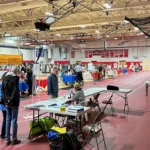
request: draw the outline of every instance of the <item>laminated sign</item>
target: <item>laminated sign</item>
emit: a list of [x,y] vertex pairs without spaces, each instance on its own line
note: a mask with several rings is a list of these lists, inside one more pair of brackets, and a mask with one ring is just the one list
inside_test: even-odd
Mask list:
[[33,64],[33,74],[39,76],[40,74],[40,64]]

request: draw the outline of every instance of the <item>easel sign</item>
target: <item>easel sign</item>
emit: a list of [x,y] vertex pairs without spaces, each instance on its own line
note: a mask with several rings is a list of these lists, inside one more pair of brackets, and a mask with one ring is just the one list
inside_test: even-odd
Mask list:
[[34,63],[33,66],[33,75],[40,76],[40,64],[38,63]]
[[93,64],[92,63],[88,63],[88,71],[92,72],[93,70]]

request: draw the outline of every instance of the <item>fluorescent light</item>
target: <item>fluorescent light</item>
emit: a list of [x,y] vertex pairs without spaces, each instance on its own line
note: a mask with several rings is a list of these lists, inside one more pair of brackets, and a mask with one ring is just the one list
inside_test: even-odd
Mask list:
[[45,12],[45,15],[50,16],[54,16],[54,14],[49,12]]
[[116,40],[119,38],[114,38]]
[[95,33],[99,34],[100,33],[97,29],[95,32]]
[[138,30],[140,30],[136,27],[133,29]]
[[107,2],[105,2],[104,5],[104,7],[109,8],[107,9],[111,8],[111,5]]
[[110,37],[111,36],[107,34],[106,37]]
[[103,4],[105,7],[109,5],[109,4],[110,3],[106,2]]
[[104,6],[108,9],[112,8],[111,7],[111,5]]
[[74,39],[74,37],[70,37],[70,39]]
[[85,25],[79,25],[79,27],[84,28],[85,28]]
[[62,34],[57,34],[55,35],[60,37],[61,35]]
[[35,29],[33,30],[39,32],[40,30],[39,29]]

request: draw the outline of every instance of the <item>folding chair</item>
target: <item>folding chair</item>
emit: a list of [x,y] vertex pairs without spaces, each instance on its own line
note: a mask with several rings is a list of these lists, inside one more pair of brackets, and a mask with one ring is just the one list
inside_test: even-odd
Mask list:
[[[92,145],[91,150],[94,146],[91,144],[90,143],[91,140],[94,136],[96,140],[97,149],[99,150],[99,144],[103,141],[104,141],[104,145],[106,150],[107,150],[107,149],[106,145],[103,131],[102,127],[101,122],[103,116],[103,112],[101,111],[99,111],[95,119],[92,124],[87,124],[89,125],[84,126],[82,130],[83,130],[83,132],[85,139],[83,143],[83,147],[84,146],[87,144],[91,145],[91,147]],[[98,137],[95,135],[101,132],[102,134],[102,138],[103,138],[102,140],[98,142]]]
[[115,112],[113,106],[112,98],[114,94],[114,92],[113,92],[110,97],[109,100],[106,100],[101,103],[105,104],[105,106],[103,110],[103,112],[104,112],[108,104],[109,105],[111,106],[112,114],[116,113]]
[[96,107],[98,107],[98,110],[101,111],[101,109],[99,105],[98,98],[100,94],[99,93],[92,96],[94,97],[93,100],[90,98],[89,106],[92,107],[96,112]]

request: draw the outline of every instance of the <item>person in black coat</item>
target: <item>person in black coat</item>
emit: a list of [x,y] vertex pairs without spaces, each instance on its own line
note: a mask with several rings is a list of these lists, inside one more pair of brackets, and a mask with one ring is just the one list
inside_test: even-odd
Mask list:
[[26,81],[29,87],[28,91],[28,95],[32,95],[32,89],[33,79],[33,75],[32,68],[31,70],[29,65],[27,68]]
[[58,76],[57,78],[58,73],[58,69],[56,67],[55,69],[54,67],[53,72],[48,78],[48,91],[47,91],[50,98],[54,98],[58,97],[58,90],[59,92],[58,85]]

